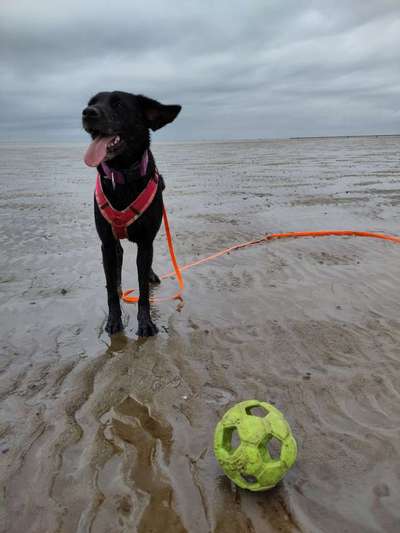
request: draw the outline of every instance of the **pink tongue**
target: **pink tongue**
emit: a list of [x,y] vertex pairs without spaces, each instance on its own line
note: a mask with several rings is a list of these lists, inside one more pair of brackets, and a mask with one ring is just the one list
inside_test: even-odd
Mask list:
[[84,161],[87,165],[91,167],[95,167],[99,165],[103,161],[106,156],[107,146],[109,143],[116,136],[108,136],[106,137],[98,137],[92,141],[87,150],[84,157]]

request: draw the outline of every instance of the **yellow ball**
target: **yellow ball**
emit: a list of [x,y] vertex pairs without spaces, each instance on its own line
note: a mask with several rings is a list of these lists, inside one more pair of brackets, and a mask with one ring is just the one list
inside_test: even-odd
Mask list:
[[297,455],[297,446],[288,423],[281,412],[271,404],[255,400],[249,400],[237,404],[228,410],[216,427],[214,438],[214,449],[215,455],[221,467],[229,478],[240,487],[253,491],[260,491],[272,488],[282,479],[295,462]]

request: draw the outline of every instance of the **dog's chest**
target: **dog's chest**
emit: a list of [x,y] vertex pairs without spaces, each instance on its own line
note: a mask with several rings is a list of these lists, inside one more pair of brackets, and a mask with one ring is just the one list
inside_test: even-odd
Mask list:
[[113,184],[111,180],[102,178],[102,187],[105,195],[113,207],[118,210],[123,210],[131,204],[145,188],[148,180],[144,178],[132,181],[131,183],[121,184]]

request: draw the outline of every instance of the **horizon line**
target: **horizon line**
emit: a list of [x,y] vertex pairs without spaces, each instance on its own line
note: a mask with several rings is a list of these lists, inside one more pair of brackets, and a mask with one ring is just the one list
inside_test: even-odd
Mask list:
[[[207,138],[191,139],[161,140],[153,140],[151,144],[163,144],[186,143],[224,143],[229,142],[233,143],[238,142],[265,142],[316,139],[330,139],[353,138],[366,138],[389,137],[400,137],[400,131],[399,133],[383,134],[378,133],[360,134],[349,134],[331,135],[327,134],[319,135],[292,136],[288,137],[260,137],[228,138],[225,139],[221,138],[215,138],[205,139]],[[26,139],[20,139],[6,140],[0,139],[0,144],[81,144],[85,144],[85,139],[61,139],[58,141],[51,140],[37,141],[25,138]]]

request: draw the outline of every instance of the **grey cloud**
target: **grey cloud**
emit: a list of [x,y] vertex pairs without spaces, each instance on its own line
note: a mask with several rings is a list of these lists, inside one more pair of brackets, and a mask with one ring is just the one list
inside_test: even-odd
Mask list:
[[2,87],[0,99],[1,121],[0,138],[43,136],[80,139],[80,111],[90,95],[100,90],[118,89],[147,94],[166,102],[183,104],[184,109],[175,125],[159,133],[161,138],[269,137],[325,134],[394,133],[399,130],[398,100],[400,87],[400,6],[397,0],[310,1],[281,0],[164,2],[155,0],[141,3],[120,0],[112,3],[100,1],[42,2],[8,1],[1,6],[0,41],[0,72]]

